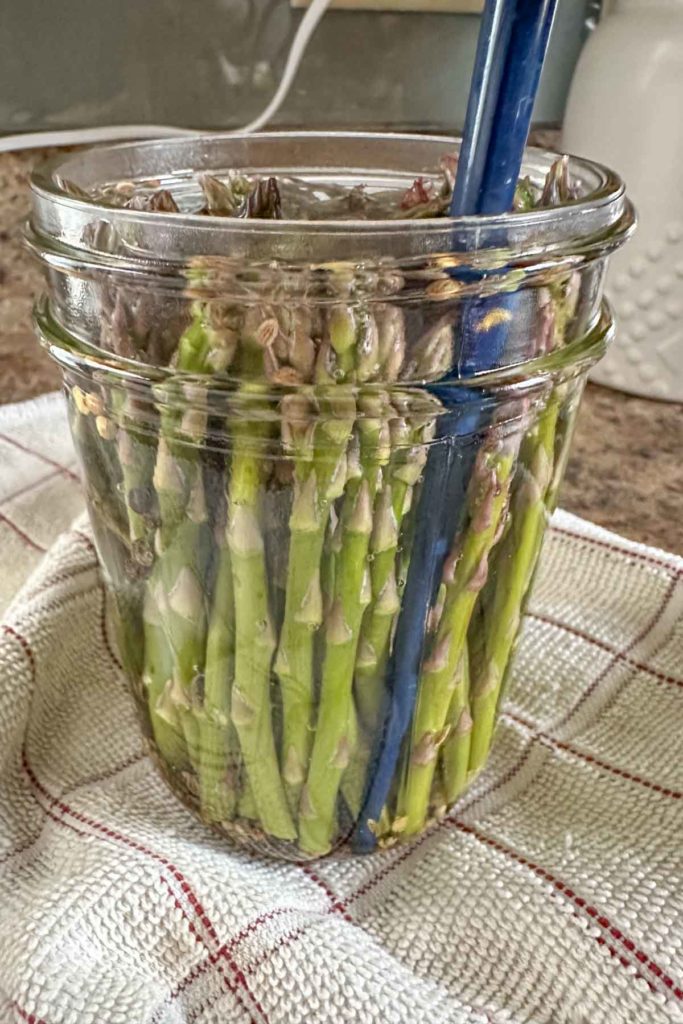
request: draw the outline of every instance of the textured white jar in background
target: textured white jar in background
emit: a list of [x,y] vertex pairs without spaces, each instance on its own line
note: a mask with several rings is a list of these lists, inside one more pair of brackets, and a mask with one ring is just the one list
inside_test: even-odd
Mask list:
[[639,227],[631,243],[611,259],[606,292],[620,320],[615,345],[591,373],[592,379],[622,390],[655,398],[683,401],[683,0],[618,0],[587,43],[576,69],[567,107],[562,149],[609,164],[623,177],[639,214]]

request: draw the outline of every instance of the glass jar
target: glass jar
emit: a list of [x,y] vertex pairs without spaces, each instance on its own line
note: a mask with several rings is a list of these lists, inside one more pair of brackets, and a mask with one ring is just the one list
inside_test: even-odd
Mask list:
[[[572,198],[558,205],[500,217],[306,221],[229,219],[195,214],[199,173],[294,174],[310,183],[400,187],[437,180],[439,160],[455,148],[453,140],[425,137],[306,133],[176,140],[112,147],[72,155],[33,178],[33,211],[27,238],[46,268],[48,289],[35,314],[40,336],[63,369],[72,429],[100,560],[116,609],[121,652],[154,757],[172,789],[208,826],[257,851],[296,860],[318,857],[345,844],[360,852],[409,840],[447,812],[486,762],[549,513],[555,505],[586,373],[612,336],[612,320],[601,299],[606,258],[631,231],[634,216],[619,179],[598,165],[572,159],[567,168]],[[132,183],[170,190],[181,212],[122,209],[107,203]],[[540,188],[553,165],[554,155],[529,149],[524,171]],[[98,188],[98,202],[80,191]]]

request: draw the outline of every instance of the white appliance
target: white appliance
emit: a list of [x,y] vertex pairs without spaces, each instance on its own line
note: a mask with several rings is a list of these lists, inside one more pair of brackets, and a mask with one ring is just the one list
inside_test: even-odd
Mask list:
[[616,0],[586,45],[577,66],[566,111],[563,144],[564,150],[601,161],[615,168],[624,179],[639,214],[639,227],[630,243],[611,259],[606,292],[620,320],[616,343],[591,374],[593,380],[628,392],[673,401],[683,401],[683,114],[683,0]]

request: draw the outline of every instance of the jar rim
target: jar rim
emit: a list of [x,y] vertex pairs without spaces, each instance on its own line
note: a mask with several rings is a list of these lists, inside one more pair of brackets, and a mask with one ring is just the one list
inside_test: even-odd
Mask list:
[[[226,133],[117,144],[55,158],[31,175],[33,208],[28,237],[46,263],[53,258],[87,262],[90,257],[113,268],[150,262],[171,268],[200,255],[233,256],[242,259],[283,261],[287,263],[368,260],[379,257],[405,260],[453,252],[454,244],[470,253],[494,238],[505,238],[504,251],[510,259],[530,258],[541,253],[557,261],[600,258],[619,246],[634,224],[634,213],[619,175],[598,163],[569,156],[569,169],[581,192],[578,198],[547,208],[493,215],[386,220],[281,220],[237,219],[183,212],[177,213],[132,210],[75,197],[62,184],[68,178],[85,190],[117,180],[155,178],[163,183],[171,175],[186,175],[240,169],[254,173],[344,173],[361,179],[368,174],[402,174],[407,181],[437,167],[440,155],[459,146],[459,140],[445,136],[358,132],[271,132],[245,136]],[[136,248],[125,256],[113,255],[83,232],[93,220],[136,232]],[[540,181],[559,154],[529,146],[521,173]]]

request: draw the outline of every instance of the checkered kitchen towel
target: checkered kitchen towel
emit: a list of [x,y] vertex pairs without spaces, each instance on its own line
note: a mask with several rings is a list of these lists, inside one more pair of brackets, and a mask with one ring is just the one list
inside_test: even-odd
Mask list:
[[491,766],[449,819],[412,844],[366,858],[335,857],[308,867],[269,863],[229,849],[174,801],[146,756],[108,628],[103,589],[88,528],[82,519],[67,527],[82,507],[63,412],[56,397],[0,414],[0,587],[5,611],[0,637],[0,1021],[36,1024],[232,1024],[541,1024],[649,1024],[683,1020],[683,772],[681,760],[683,729],[683,559],[628,542],[562,513],[554,518]]

